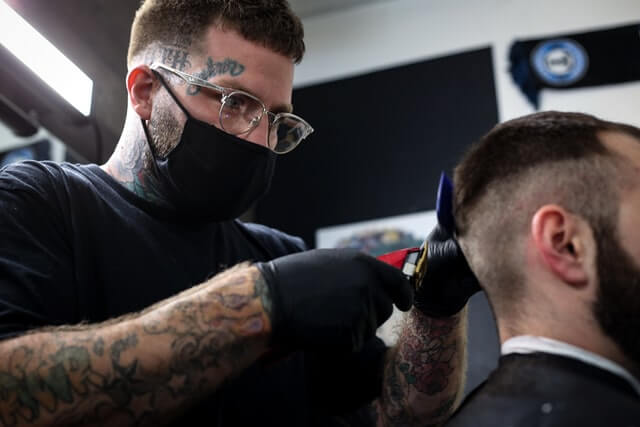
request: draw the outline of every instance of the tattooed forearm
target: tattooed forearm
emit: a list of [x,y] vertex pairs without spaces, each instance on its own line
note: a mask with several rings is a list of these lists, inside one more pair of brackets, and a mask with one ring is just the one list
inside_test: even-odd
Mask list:
[[265,351],[271,322],[262,305],[269,299],[257,268],[244,266],[219,275],[201,286],[158,304],[144,312],[101,324],[38,331],[0,343],[0,424],[8,426],[43,424],[68,425],[157,425],[169,422],[172,416],[208,393],[252,363]]
[[442,319],[429,318],[415,309],[407,316],[406,323],[395,347],[390,351],[385,368],[385,376],[381,398],[373,404],[378,407],[378,425],[407,426],[437,424],[444,421],[452,412],[462,392],[465,363],[465,341],[466,311],[453,317]]

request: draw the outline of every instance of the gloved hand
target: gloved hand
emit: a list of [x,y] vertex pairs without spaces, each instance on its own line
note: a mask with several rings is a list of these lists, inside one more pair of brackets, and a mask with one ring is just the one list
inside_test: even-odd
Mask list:
[[426,271],[422,283],[416,287],[414,306],[430,317],[447,317],[458,313],[466,304],[469,298],[480,289],[477,279],[471,270],[456,240],[438,224],[427,237],[428,247],[426,266]]
[[256,264],[268,286],[273,303],[272,315],[273,335],[273,345],[279,348],[298,349],[320,349],[335,348],[348,351],[358,351],[368,339],[373,336],[377,327],[391,316],[393,302],[399,309],[407,311],[411,306],[413,297],[412,287],[401,271],[355,249],[319,249],[281,257],[269,262]]

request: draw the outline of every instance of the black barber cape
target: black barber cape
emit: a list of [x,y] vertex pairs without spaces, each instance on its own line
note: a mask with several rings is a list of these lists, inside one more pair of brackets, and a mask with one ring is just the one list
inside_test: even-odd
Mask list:
[[[243,261],[264,261],[305,249],[302,240],[264,226],[233,221],[196,226],[175,221],[168,212],[138,197],[117,183],[96,165],[85,166],[28,161],[0,169],[0,339],[40,326],[99,322],[127,313],[135,312],[202,282],[224,269]],[[254,425],[305,426],[317,421],[323,411],[351,411],[379,393],[384,344],[375,338],[361,355],[331,356],[336,366],[327,366],[327,356],[296,353],[284,360],[255,365],[176,421],[176,425],[240,426]],[[25,379],[19,379],[11,387],[1,384],[2,393],[29,394]]]
[[501,357],[497,368],[484,383],[473,391],[446,425],[448,427],[536,427],[540,426],[551,427],[569,426],[592,427],[640,427],[640,396],[626,380],[606,370],[568,357],[541,353],[511,354]]

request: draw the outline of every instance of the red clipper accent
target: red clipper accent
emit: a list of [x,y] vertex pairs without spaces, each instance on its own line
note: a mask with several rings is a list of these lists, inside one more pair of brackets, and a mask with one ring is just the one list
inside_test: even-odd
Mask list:
[[408,255],[420,251],[420,248],[407,248],[405,249],[399,250],[378,256],[377,259],[395,267],[402,270]]

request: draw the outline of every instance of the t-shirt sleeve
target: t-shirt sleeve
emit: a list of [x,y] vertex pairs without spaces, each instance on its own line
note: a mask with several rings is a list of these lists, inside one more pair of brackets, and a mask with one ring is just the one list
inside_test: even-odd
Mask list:
[[70,246],[65,239],[64,224],[60,211],[55,206],[56,193],[43,168],[27,164],[0,169],[0,340],[37,327],[63,323],[72,316],[75,298],[71,290],[72,276],[70,261]]

